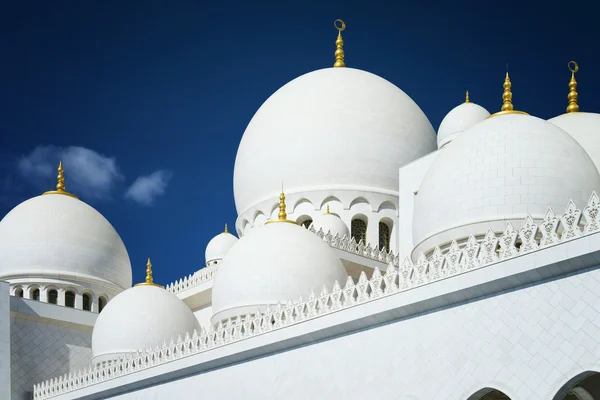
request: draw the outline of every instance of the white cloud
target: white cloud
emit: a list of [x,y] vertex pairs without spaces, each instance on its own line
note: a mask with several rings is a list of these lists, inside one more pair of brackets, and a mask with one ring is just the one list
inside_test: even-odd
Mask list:
[[172,172],[165,170],[160,170],[148,175],[138,177],[134,182],[127,190],[125,194],[125,197],[147,206],[152,205],[157,196],[164,194],[167,185],[172,177]]
[[67,190],[76,194],[83,198],[109,199],[113,188],[118,183],[124,179],[114,158],[105,156],[90,149],[77,146],[62,147],[52,146],[39,146],[28,155],[20,159],[18,163],[18,170],[24,177],[44,190],[53,190],[56,180],[58,162],[62,159],[65,172],[65,182]]

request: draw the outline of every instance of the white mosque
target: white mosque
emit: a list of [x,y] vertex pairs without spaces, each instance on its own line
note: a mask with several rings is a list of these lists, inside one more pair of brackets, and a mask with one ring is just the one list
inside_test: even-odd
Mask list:
[[0,399],[122,399],[299,399],[482,400],[600,400],[600,146],[600,114],[579,112],[575,62],[568,63],[571,75],[566,113],[547,121],[514,109],[510,77],[506,73],[501,109],[493,114],[468,99],[450,111],[436,132],[418,105],[398,87],[373,73],[345,67],[342,35],[345,25],[338,19],[334,67],[310,72],[284,85],[260,106],[241,139],[235,163],[233,188],[238,215],[234,232],[219,233],[206,246],[206,266],[165,287],[153,282],[151,261],[146,262],[146,281],[132,286],[132,266],[125,246],[108,220],[64,187],[69,165],[59,166],[57,188],[17,205],[0,223]]

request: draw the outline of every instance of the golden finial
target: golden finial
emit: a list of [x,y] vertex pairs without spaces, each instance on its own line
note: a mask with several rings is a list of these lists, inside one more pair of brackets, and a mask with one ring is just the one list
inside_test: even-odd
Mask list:
[[134,285],[137,286],[154,286],[162,288],[163,286],[157,284],[153,282],[152,269],[152,264],[150,259],[149,256],[147,262],[146,275],[145,282]]
[[566,112],[569,113],[575,112],[579,112],[579,106],[577,102],[578,100],[578,94],[576,90],[577,85],[577,81],[575,79],[575,73],[579,71],[579,67],[576,61],[571,61],[568,63],[568,67],[572,74],[570,81],[568,86],[570,90],[568,96],[569,103]]
[[75,195],[66,191],[66,189],[64,181],[64,171],[62,163],[62,161],[59,162],[58,171],[56,189],[56,190],[44,192],[43,195],[50,194],[60,194],[69,196],[77,199],[79,198]]
[[224,228],[224,233],[229,233],[228,229],[228,225],[226,222]]
[[514,106],[512,102],[512,93],[511,88],[512,84],[509,75],[507,70],[505,80],[503,85],[504,91],[502,96],[503,102],[501,109],[501,111],[491,115],[488,118],[495,116],[507,114],[519,114],[528,115],[527,113],[522,111],[514,110]]
[[467,89],[465,99],[465,103],[470,103],[469,95],[469,91]]
[[330,206],[328,205],[326,206],[326,210],[325,214],[330,214]]
[[266,222],[267,224],[277,222],[285,222],[289,223],[298,224],[294,221],[288,220],[286,210],[285,195],[282,187],[282,189],[279,198],[279,208],[278,219],[274,220],[270,220]]
[[343,20],[337,18],[334,22],[335,27],[338,31],[338,35],[336,41],[336,50],[334,54],[335,56],[335,60],[334,67],[345,67],[344,52],[343,48],[344,42],[341,33],[343,31],[346,29],[346,25]]

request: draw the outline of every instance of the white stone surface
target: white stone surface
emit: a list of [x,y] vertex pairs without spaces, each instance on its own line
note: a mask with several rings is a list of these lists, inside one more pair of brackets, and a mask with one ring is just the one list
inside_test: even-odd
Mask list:
[[208,305],[193,312],[194,315],[198,321],[199,325],[204,328],[207,329],[211,326],[211,322],[210,321],[213,314],[212,305]]
[[273,305],[301,295],[308,296],[312,290],[319,291],[323,285],[329,285],[336,280],[344,282],[347,276],[344,266],[329,246],[311,232],[293,223],[275,222],[244,235],[225,257],[215,276],[212,292],[213,324],[225,319],[264,309],[268,305]]
[[429,169],[416,195],[413,225],[414,255],[448,244],[452,240],[471,235],[484,235],[489,228],[496,232],[502,232],[506,221],[514,222],[514,227],[519,230],[521,221],[529,214],[538,221],[543,218],[549,206],[557,210],[565,207],[571,198],[578,204],[585,204],[592,191],[600,192],[600,175],[588,154],[572,137],[553,124],[532,116],[513,114],[491,117],[465,132],[446,146]]
[[82,201],[65,195],[54,194],[38,196],[25,201],[9,212],[0,223],[0,279],[10,280],[25,277],[33,278],[49,276],[82,281],[97,281],[124,289],[131,286],[131,266],[127,251],[121,239],[110,223],[96,210]]
[[597,139],[600,134],[600,114],[596,113],[578,112],[564,114],[548,120],[568,133],[583,147],[590,156],[596,166],[600,171],[600,140]]
[[205,253],[205,260],[207,265],[222,260],[232,246],[237,242],[238,238],[227,232],[223,232],[212,238],[209,242],[206,248]]
[[442,121],[438,130],[437,138],[438,148],[441,148],[450,142],[460,134],[486,119],[490,114],[486,109],[474,103],[470,102],[458,105],[447,114]]
[[[585,371],[600,371],[600,269],[594,268],[482,297],[474,300],[419,313],[417,304],[408,317],[399,316],[395,322],[379,324],[376,313],[367,325],[356,325],[353,333],[322,340],[318,335],[311,337],[311,344],[274,351],[269,356],[251,357],[197,374],[121,395],[112,395],[112,399],[195,399],[197,388],[203,388],[203,399],[235,398],[260,399],[329,399],[334,398],[357,399],[366,398],[416,400],[465,400],[480,389],[489,387],[501,390],[513,400],[549,400],[570,380]],[[262,335],[264,340],[280,334],[283,330]],[[146,372],[140,372],[128,378],[141,379]],[[80,393],[56,397],[67,400]],[[244,345],[243,341],[232,345],[232,349]],[[224,347],[214,352],[227,352],[229,348]],[[124,385],[128,377],[124,377],[119,384]],[[372,311],[377,310],[377,304],[372,303]]]
[[10,320],[10,292],[9,284],[6,282],[0,281],[0,399],[10,399],[11,393],[11,365]]
[[147,285],[133,287],[121,293],[112,300],[99,315],[94,328],[92,338],[93,362],[98,363],[112,359],[126,353],[155,346],[159,343],[200,328],[197,320],[188,306],[173,294],[160,287]]
[[443,149],[440,149],[416,160],[400,168],[399,173],[399,199],[397,233],[397,247],[400,260],[410,257],[414,247],[413,234],[413,219],[415,198],[418,194],[419,188],[430,167]]
[[97,315],[93,313],[81,311],[65,307],[12,297],[11,302],[10,327],[11,350],[9,359],[11,363],[12,400],[30,400],[33,385],[37,382],[83,368],[90,364],[92,354],[91,349],[91,330]]
[[435,133],[428,119],[411,98],[393,84],[371,73],[351,68],[328,68],[311,72],[294,79],[274,93],[258,110],[246,129],[237,153],[234,174],[234,190],[236,206],[239,214],[256,204],[276,197],[282,181],[287,194],[316,190],[348,189],[381,192],[398,195],[397,171],[399,167],[435,149]]

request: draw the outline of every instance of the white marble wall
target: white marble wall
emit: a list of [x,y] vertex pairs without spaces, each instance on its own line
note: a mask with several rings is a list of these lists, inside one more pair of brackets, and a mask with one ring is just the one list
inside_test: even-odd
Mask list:
[[10,399],[11,389],[11,364],[10,347],[10,305],[9,284],[6,282],[0,281],[0,399]]
[[320,342],[317,336],[313,344],[238,363],[161,385],[113,397],[120,400],[176,398],[180,400],[196,399],[200,392],[203,399],[361,399],[370,398],[397,400],[465,400],[482,388],[490,387],[500,389],[513,400],[550,400],[567,381],[587,370],[600,371],[600,268],[590,270],[445,308]]
[[[42,380],[66,373],[70,370],[82,368],[88,366],[91,360],[91,336],[92,326],[83,326],[81,319],[87,324],[93,323],[96,314],[55,305],[45,304],[29,300],[13,298],[13,309],[10,320],[10,333],[12,364],[12,400],[30,400],[33,385]],[[61,315],[60,319],[56,319],[56,315]]]

